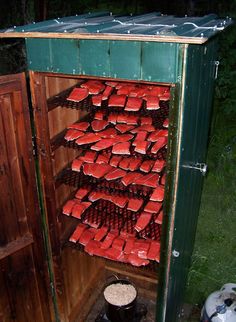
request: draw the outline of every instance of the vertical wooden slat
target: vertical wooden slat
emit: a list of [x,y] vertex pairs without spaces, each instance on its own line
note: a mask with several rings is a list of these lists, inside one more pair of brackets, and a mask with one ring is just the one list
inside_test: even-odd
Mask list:
[[61,269],[61,257],[60,240],[58,220],[56,210],[55,187],[54,183],[52,163],[50,161],[53,155],[50,146],[50,139],[46,94],[45,80],[44,76],[36,73],[30,73],[31,90],[34,113],[36,137],[38,150],[40,173],[40,187],[42,190],[42,195],[46,213],[46,218],[48,227],[48,231],[50,238],[49,255],[53,262],[54,280],[56,288],[57,303],[62,321],[66,320],[66,314],[63,301],[64,291],[63,275]]
[[[26,248],[22,243],[22,249],[18,247],[15,253],[0,261],[1,262],[2,277],[5,283],[5,297],[8,303],[4,318],[7,321],[14,318],[18,321],[32,321],[32,316],[36,322],[52,321],[53,312],[50,309],[50,300],[47,285],[48,281],[47,268],[44,250],[40,215],[37,198],[37,189],[35,175],[34,162],[32,148],[32,142],[27,94],[24,74],[4,76],[0,77],[0,151],[1,168],[0,181],[4,184],[4,188],[0,196],[1,212],[1,224],[0,228],[5,234],[5,244],[15,240],[20,236],[33,235],[34,243]],[[0,303],[0,307],[6,304],[1,292]]]

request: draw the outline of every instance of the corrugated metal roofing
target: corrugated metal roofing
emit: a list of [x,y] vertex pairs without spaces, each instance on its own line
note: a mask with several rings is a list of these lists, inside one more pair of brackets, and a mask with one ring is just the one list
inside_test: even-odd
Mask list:
[[146,14],[133,16],[119,16],[106,12],[90,13],[86,14],[54,19],[37,23],[0,30],[0,37],[17,37],[58,38],[79,38],[90,39],[98,38],[134,40],[141,38],[140,40],[162,41],[188,43],[202,43],[219,32],[225,29],[228,25],[232,24],[232,19],[227,17],[226,19],[219,19],[216,15],[212,14],[201,17],[178,17],[163,15],[158,12],[154,12]]

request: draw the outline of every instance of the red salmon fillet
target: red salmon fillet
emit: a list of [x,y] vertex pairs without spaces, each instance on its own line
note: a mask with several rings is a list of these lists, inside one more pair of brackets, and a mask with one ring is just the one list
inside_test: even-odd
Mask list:
[[90,229],[86,229],[82,234],[79,240],[79,243],[85,246],[89,243],[89,241],[93,239],[97,231],[97,229],[93,228],[88,228]]
[[93,151],[88,151],[83,155],[85,156],[81,156],[80,155],[79,160],[81,160],[87,163],[94,163],[97,156],[97,153]]
[[130,184],[135,184],[138,179],[142,177],[142,175],[140,173],[136,172],[128,172],[126,176],[121,179],[123,180],[121,180],[124,185],[127,186]]
[[79,138],[75,141],[77,143],[75,144],[81,145],[94,143],[101,140],[100,136],[97,135],[93,133],[86,133],[83,137]]
[[74,161],[73,159],[72,166],[73,167],[71,167],[73,171],[74,171],[80,172],[82,166],[84,162],[84,161],[76,159]]
[[102,226],[102,227],[98,229],[96,234],[94,238],[94,240],[99,241],[100,241],[106,236],[108,231],[108,227],[104,226]]
[[155,127],[153,125],[145,124],[143,125],[139,126],[141,127],[137,127],[129,132],[134,133],[139,133],[140,131],[144,131],[151,132],[155,131]]
[[117,139],[117,143],[126,142],[132,140],[134,136],[131,134],[126,133],[126,134],[117,135],[116,138]]
[[116,88],[117,90],[122,88],[123,87],[130,86],[134,86],[134,84],[130,82],[119,82],[116,86]]
[[124,107],[125,105],[126,99],[126,95],[113,95],[115,94],[111,95],[108,102],[108,106],[111,107]]
[[114,180],[121,178],[122,178],[126,175],[126,171],[116,168],[115,168],[105,175],[105,179],[109,181]]
[[136,139],[135,147],[134,151],[138,153],[146,155],[144,154],[146,154],[149,147],[150,143],[146,141],[137,141]]
[[78,189],[75,195],[76,198],[81,200],[85,197],[87,196],[90,191],[90,189],[86,188],[82,188]]
[[159,100],[160,99],[156,96],[145,96],[144,98],[146,101],[146,109],[149,110],[156,110],[160,109]]
[[119,132],[124,133],[129,131],[133,129],[134,127],[133,125],[119,124],[118,123],[115,127]]
[[142,162],[140,159],[134,158],[129,158],[129,160],[130,160],[128,169],[131,171],[134,171],[138,169]]
[[149,260],[139,258],[136,254],[130,254],[128,258],[128,262],[134,266],[139,267],[141,266],[145,266],[149,264]]
[[134,146],[136,146],[136,142],[139,141],[145,141],[145,140],[147,136],[147,132],[145,131],[139,131],[138,133],[137,131],[136,137],[133,143]]
[[63,211],[62,209],[63,214],[70,216],[68,215],[70,215],[72,211],[74,206],[76,205],[76,201],[74,200],[68,200],[64,206],[63,207]]
[[162,203],[153,201],[149,201],[145,207],[144,210],[146,212],[154,214],[159,212],[162,206]]
[[152,218],[152,214],[151,213],[143,212],[142,212],[137,221],[135,226],[135,230],[138,232],[139,232],[146,228],[150,222]]
[[165,136],[163,137],[167,137],[168,135],[168,131],[166,130],[158,130],[153,132],[149,135],[149,136],[147,140],[151,142],[156,142],[159,138]]
[[130,142],[121,142],[123,143],[118,143],[114,145],[112,149],[112,153],[114,154],[125,155],[123,154],[129,155],[130,153]]
[[91,126],[93,130],[93,131],[97,132],[102,130],[106,128],[109,124],[107,121],[103,120],[94,120],[93,122],[92,120]]
[[150,248],[148,252],[147,257],[150,260],[154,260],[158,262],[160,261],[160,243],[156,241],[151,241],[151,243]]
[[165,92],[164,94],[160,95],[159,99],[160,97],[160,100],[166,101],[170,100],[170,92]]
[[125,111],[139,111],[141,109],[143,100],[141,98],[133,97],[129,97],[128,99],[125,107]]
[[112,81],[106,81],[105,84],[112,87],[116,87],[118,84],[118,82]]
[[150,247],[150,242],[149,242],[145,240],[136,240],[134,244],[134,246],[132,250],[131,251],[132,254],[134,254],[138,255],[138,257],[143,259],[147,259],[148,252]]
[[128,201],[128,198],[123,196],[110,196],[110,198],[109,198],[111,202],[112,202],[116,205],[121,208],[124,208],[126,205]]
[[78,102],[82,101],[86,98],[88,97],[89,93],[88,89],[84,88],[74,88],[70,94],[67,98],[67,100],[72,101]]
[[128,170],[129,169],[130,159],[131,158],[125,157],[120,161],[119,166],[121,169]]
[[106,139],[102,139],[98,142],[90,147],[92,148],[90,149],[97,151],[101,151],[105,149],[107,149],[111,147],[115,144],[117,143],[117,139],[115,138],[108,138]]
[[73,207],[72,212],[72,216],[78,219],[81,219],[81,217],[84,212],[91,204],[91,202],[81,202],[79,203],[75,203],[77,204]]
[[166,175],[165,172],[161,178],[160,183],[160,184],[164,186],[165,184],[166,179]]
[[87,253],[92,256],[96,254],[98,248],[99,249],[100,249],[101,243],[98,241],[96,241],[92,239],[90,239],[88,243],[86,243],[84,250]]
[[95,106],[100,107],[102,104],[102,94],[98,94],[100,95],[96,95],[92,96],[92,104]]
[[163,219],[163,215],[164,217],[163,211],[160,211],[160,212],[155,219],[155,223],[161,225],[162,225]]
[[82,84],[81,85],[82,88],[87,88],[89,92],[89,94],[94,94],[94,95],[98,94],[102,91],[104,90],[105,86],[106,85],[103,85],[100,81],[96,80],[88,80],[88,81]]
[[109,86],[106,86],[106,87],[102,95],[102,100],[107,100],[111,94],[113,90],[113,87]]
[[108,248],[105,252],[105,258],[107,258],[111,260],[118,261],[122,261],[122,260],[124,256],[123,257],[123,252],[120,250],[116,249],[112,247],[113,248]]
[[135,240],[135,238],[133,237],[128,237],[128,238],[125,245],[124,249],[124,253],[126,254],[130,254],[134,246]]
[[132,115],[127,115],[126,117],[126,121],[127,125],[137,125],[138,123],[138,116]]
[[149,90],[149,95],[154,96],[158,96],[162,95],[165,91],[169,89],[168,87],[154,86],[153,85],[152,89]]
[[117,236],[118,238],[119,232],[115,230],[113,230],[109,232],[106,237],[104,241],[102,242],[101,247],[103,249],[107,249],[112,245],[113,241]]
[[69,129],[66,133],[65,137],[64,137],[67,141],[71,141],[83,136],[84,134],[84,132],[73,129]]
[[90,125],[88,122],[78,122],[80,123],[75,123],[68,126],[67,128],[70,129],[75,129],[81,131],[86,131]]
[[89,172],[87,172],[84,165],[84,170],[86,171],[87,175],[90,175],[98,179],[104,177],[108,172],[112,170],[112,167],[108,164],[98,164],[94,163],[96,164],[90,164]]
[[103,120],[105,115],[105,112],[103,111],[97,111],[94,116],[94,119],[97,120]]
[[150,198],[151,202],[152,201],[162,202],[164,198],[164,187],[160,186],[158,186],[153,192]]
[[163,127],[168,128],[169,126],[169,119],[165,119],[163,123]]
[[115,113],[110,113],[108,116],[108,122],[114,124],[118,123],[117,122],[117,118],[119,116]]
[[83,165],[83,171],[84,175],[87,175],[91,176],[91,170],[93,169],[94,163],[88,164],[90,163],[86,163],[84,164]]
[[132,89],[129,94],[130,97],[139,97],[139,98],[143,97],[144,93],[145,95],[146,87],[137,87],[133,89]]
[[122,113],[121,113],[117,115],[117,123],[122,123],[127,124],[127,115]]
[[125,243],[125,240],[119,236],[118,238],[117,236],[116,240],[115,238],[112,244],[112,248],[117,249],[121,251],[122,251]]
[[99,191],[92,191],[89,195],[88,199],[92,202],[94,202],[100,199],[103,199],[104,195],[104,193]]
[[160,149],[166,145],[168,140],[167,137],[160,137],[152,147],[151,149],[151,153],[155,153],[154,154],[158,152]]
[[117,133],[117,131],[113,128],[109,128],[105,130],[104,130],[100,132],[99,131],[99,136],[102,138],[112,138],[116,137]]
[[140,199],[130,198],[128,204],[127,209],[135,212],[139,211],[143,204],[143,199]]
[[75,230],[71,236],[69,240],[71,242],[72,242],[76,243],[80,238],[84,231],[86,230],[87,226],[81,223],[79,224],[78,224]]
[[156,160],[154,165],[152,169],[152,172],[158,172],[158,173],[162,171],[166,163],[166,161],[164,160],[158,160],[160,159]]
[[151,117],[140,117],[140,124],[143,125],[152,125],[152,121],[153,122]]
[[122,156],[112,156],[111,160],[110,161],[110,165],[114,167],[118,167],[119,164],[122,159]]
[[146,175],[144,175],[136,179],[135,182],[137,184],[147,186],[152,188],[156,188],[158,185],[159,176],[158,174],[154,174],[150,173]]
[[111,154],[109,153],[105,154],[99,154],[99,155],[96,161],[97,164],[108,164],[110,159]]
[[131,84],[129,85],[123,85],[119,90],[118,88],[117,94],[120,95],[129,95],[130,91],[135,88],[135,85]]
[[146,173],[149,173],[151,170],[154,164],[154,161],[152,160],[145,160],[142,164],[140,168],[140,170]]

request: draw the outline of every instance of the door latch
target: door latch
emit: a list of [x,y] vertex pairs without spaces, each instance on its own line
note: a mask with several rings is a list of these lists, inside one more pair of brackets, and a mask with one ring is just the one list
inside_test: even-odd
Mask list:
[[218,71],[220,63],[219,61],[215,61],[215,79],[219,78],[218,77]]
[[205,176],[207,173],[208,168],[207,164],[203,163],[195,163],[197,164],[188,165],[188,164],[181,166],[184,168],[192,169],[200,171],[203,176]]

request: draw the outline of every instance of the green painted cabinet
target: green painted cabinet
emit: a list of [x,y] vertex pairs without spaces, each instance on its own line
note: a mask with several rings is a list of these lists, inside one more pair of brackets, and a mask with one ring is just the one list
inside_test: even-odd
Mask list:
[[[38,154],[38,188],[41,193],[41,208],[46,224],[43,232],[48,236],[47,243],[48,257],[51,264],[51,283],[55,289],[54,298],[56,317],[58,321],[76,321],[77,314],[85,305],[83,298],[79,298],[80,306],[77,307],[76,292],[76,284],[68,286],[71,277],[77,270],[85,275],[91,284],[100,278],[99,271],[103,267],[101,262],[89,264],[88,259],[84,258],[84,254],[74,260],[74,265],[78,265],[77,269],[70,266],[73,262],[73,256],[61,252],[59,237],[57,213],[53,203],[59,198],[63,199],[63,193],[56,194],[52,164],[56,162],[53,148],[48,141],[60,123],[63,128],[63,118],[68,116],[50,112],[47,103],[53,95],[58,95],[59,84],[67,80],[65,90],[83,77],[126,81],[164,84],[171,88],[171,97],[169,111],[169,131],[164,210],[164,219],[162,231],[161,254],[160,266],[157,278],[158,282],[156,316],[156,322],[176,322],[179,316],[193,248],[203,181],[206,170],[205,164],[217,57],[217,39],[216,34],[230,24],[231,20],[219,20],[213,14],[202,18],[186,17],[182,18],[168,17],[155,13],[135,17],[114,17],[108,14],[100,13],[51,20],[47,22],[5,30],[0,33],[0,37],[26,37],[27,58],[30,75],[35,126]],[[97,268],[97,277],[90,280],[85,272]],[[71,160],[69,154],[63,159],[64,165]],[[77,285],[83,286],[86,281],[80,281]],[[89,293],[92,299],[91,291],[87,289],[84,294]],[[64,280],[64,284],[59,281]]]

